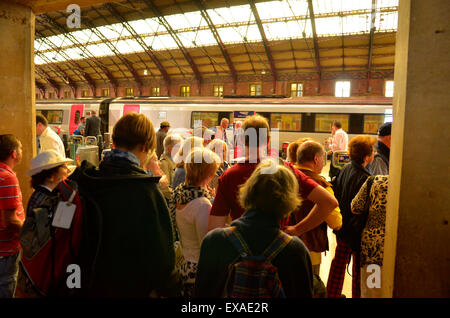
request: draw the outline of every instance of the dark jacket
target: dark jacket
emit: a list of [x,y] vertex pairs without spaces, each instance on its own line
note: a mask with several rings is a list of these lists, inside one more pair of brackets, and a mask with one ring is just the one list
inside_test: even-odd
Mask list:
[[101,134],[100,129],[101,121],[99,117],[95,116],[91,116],[86,119],[85,134],[85,136],[94,136],[96,137]]
[[[319,252],[323,252],[328,250],[327,224],[324,222],[315,228],[307,232],[300,236],[300,238],[304,243],[310,251]],[[290,219],[290,224],[294,225],[302,221],[309,214],[313,207],[314,207],[315,203],[309,200],[303,199],[301,204],[299,208],[291,214]],[[299,170],[325,188],[329,187],[331,185],[322,176],[310,170],[306,169],[299,169]]]
[[360,164],[354,161],[352,161],[343,167],[338,176],[333,186],[335,196],[338,201],[342,216],[342,227],[339,231],[335,231],[337,238],[347,243],[348,243],[348,237],[349,233],[348,228],[348,220],[354,216],[351,211],[351,204],[352,200],[356,195],[368,177],[371,175],[369,171]]
[[[165,199],[157,187],[159,178],[148,176],[145,171],[123,160],[116,160],[111,162],[102,162],[98,170],[86,161],[77,169],[71,177],[78,182],[81,196],[86,202],[86,210],[87,220],[84,225],[85,231],[83,238],[83,263],[82,273],[87,273],[88,281],[92,286],[84,290],[82,294],[94,297],[148,297],[152,291],[156,291],[160,294],[168,294],[169,278],[174,268],[174,255],[172,233],[168,210]],[[95,250],[99,238],[100,240],[99,250],[95,261]],[[96,217],[96,211],[100,211],[101,218]],[[95,203],[99,209],[94,209]]]
[[[203,240],[201,249],[195,286],[195,297],[207,297],[220,298],[222,294],[228,272],[228,266],[238,257],[238,252],[226,236],[222,227],[208,233]],[[287,297],[312,297],[313,287],[313,279],[311,262],[309,252],[299,238],[294,237],[291,241],[275,258],[272,263],[278,268],[278,273],[284,290]],[[252,210],[246,212],[240,218],[235,220],[231,225],[236,227],[254,255],[260,255],[274,239],[280,230],[279,220],[273,215]]]

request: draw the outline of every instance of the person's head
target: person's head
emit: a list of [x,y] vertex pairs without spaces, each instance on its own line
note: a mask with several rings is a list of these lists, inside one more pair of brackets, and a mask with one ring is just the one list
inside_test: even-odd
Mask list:
[[229,120],[226,118],[222,118],[220,125],[223,129],[227,129],[229,125]]
[[163,142],[164,149],[164,153],[168,156],[173,157],[172,154],[176,154],[178,151],[180,147],[183,140],[181,136],[178,134],[171,134],[166,136]]
[[298,182],[291,170],[281,165],[276,165],[276,172],[269,174],[262,173],[262,169],[267,168],[272,165],[270,161],[262,161],[257,167],[247,181],[240,187],[238,195],[240,204],[246,211],[255,209],[260,212],[273,214],[279,221],[297,208],[301,202],[298,196]]
[[391,147],[391,130],[392,124],[391,122],[387,122],[380,126],[378,130],[378,139],[389,148]]
[[93,109],[90,113],[91,117],[95,117],[96,115],[96,111],[94,110]]
[[48,122],[46,118],[42,115],[41,114],[37,114],[36,117],[36,135],[39,136],[41,135],[44,130],[48,127]]
[[310,140],[305,142],[299,146],[297,153],[297,163],[303,166],[306,166],[312,169],[316,173],[320,174],[325,164],[324,160],[325,150],[323,146],[319,143],[315,141]]
[[0,161],[6,164],[12,168],[16,165],[20,163],[22,159],[22,145],[19,139],[15,136],[11,134],[4,134],[0,136]]
[[300,145],[301,145],[305,142],[312,139],[308,137],[304,137],[306,138],[301,138],[295,141],[290,143],[287,149],[287,158],[288,162],[294,163],[297,162],[297,151]]
[[157,156],[155,151],[150,151],[147,155],[145,159],[142,164],[142,168],[145,170],[151,170],[154,176],[158,176],[158,174],[156,170],[159,170],[159,167],[160,163]]
[[63,180],[67,177],[70,171],[66,164],[73,162],[73,160],[64,158],[55,150],[47,150],[42,152],[31,160],[30,165],[31,169],[27,173],[28,176],[31,176],[31,186],[35,189],[39,186],[44,185],[48,187],[52,190]]
[[185,179],[185,183],[189,185],[200,186],[206,186],[209,182],[214,176],[220,164],[221,160],[215,153],[208,149],[204,148],[195,148],[187,155],[185,162],[186,175]]
[[244,122],[242,127],[244,132],[245,140],[245,146],[249,148],[258,148],[260,152],[267,147],[270,140],[270,128],[268,122],[266,118],[259,115],[254,115],[246,118]]
[[226,142],[220,139],[214,139],[205,147],[217,154],[221,161],[222,162],[227,161],[228,157],[228,150]]
[[376,142],[376,138],[368,135],[360,135],[351,139],[348,145],[348,148],[350,159],[361,165],[365,166],[373,160],[374,156],[374,146]]
[[84,116],[82,117],[81,117],[80,121],[81,123],[85,123],[86,122],[86,118]]
[[179,164],[183,164],[184,163],[186,158],[191,151],[195,148],[203,148],[203,139],[199,137],[195,136],[191,137],[189,137],[185,139],[182,143],[178,152],[174,157],[173,159],[175,163]]
[[342,126],[341,122],[338,121],[334,121],[332,125],[332,134],[334,134],[337,130],[342,128]]
[[167,121],[162,121],[160,124],[160,129],[165,131],[165,133],[166,131],[167,133],[170,128],[170,123]]
[[114,147],[120,150],[131,152],[135,154],[139,159],[142,164],[148,153],[156,148],[156,136],[152,122],[143,114],[139,114],[132,112],[120,118],[113,128],[112,139]]

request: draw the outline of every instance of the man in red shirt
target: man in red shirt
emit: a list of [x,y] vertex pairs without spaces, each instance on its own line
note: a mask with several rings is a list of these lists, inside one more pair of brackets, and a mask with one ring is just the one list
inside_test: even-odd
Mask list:
[[[270,129],[267,120],[263,117],[259,115],[254,115],[246,119],[242,127],[245,135],[245,160],[236,164],[230,168],[220,177],[217,192],[210,214],[208,224],[208,231],[216,228],[225,226],[229,214],[233,220],[238,218],[246,211],[239,205],[237,195],[239,187],[248,179],[264,156],[264,152],[270,139]],[[317,205],[311,210],[311,214],[302,221],[293,227],[289,227],[290,234],[295,235],[300,235],[314,228],[323,222],[338,204],[335,198],[313,180],[292,166],[290,166],[299,181],[299,190],[301,196],[314,202]]]
[[22,144],[14,135],[9,134],[5,135],[0,135],[0,271],[0,298],[13,298],[17,283],[17,279],[20,247],[19,234],[25,218],[22,202],[22,196],[17,177],[13,169],[22,160]]

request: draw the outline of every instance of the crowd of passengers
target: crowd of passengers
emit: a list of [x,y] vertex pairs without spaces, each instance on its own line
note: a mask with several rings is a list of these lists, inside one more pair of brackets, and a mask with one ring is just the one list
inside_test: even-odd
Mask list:
[[[249,116],[237,128],[232,140],[227,136],[228,120],[223,120],[215,133],[215,139],[205,138],[209,129],[201,131],[204,138],[194,136],[184,139],[179,135],[169,133],[169,122],[163,122],[156,134],[153,124],[144,114],[128,113],[117,122],[112,131],[113,148],[96,167],[85,160],[73,173],[68,167],[72,160],[56,149],[45,149],[32,159],[28,173],[34,192],[24,210],[19,183],[13,170],[22,160],[22,144],[14,135],[0,135],[0,297],[44,297],[27,273],[37,271],[21,261],[20,233],[23,222],[45,198],[53,195],[58,184],[67,178],[76,182],[83,193],[89,193],[101,213],[102,225],[97,253],[94,268],[85,269],[80,259],[81,270],[93,272],[88,286],[81,286],[80,295],[91,297],[222,297],[229,267],[240,255],[226,235],[226,228],[234,227],[254,255],[260,255],[282,230],[293,237],[272,261],[277,269],[286,297],[341,297],[346,267],[353,260],[352,281],[352,297],[379,297],[381,288],[369,288],[366,283],[368,266],[374,263],[382,267],[390,138],[390,123],[379,127],[378,138],[367,135],[354,136],[350,141],[338,122],[333,124],[333,136],[326,146],[331,146],[339,137],[352,160],[337,173],[332,183],[322,175],[327,153],[322,144],[307,137],[289,144],[286,160],[270,158],[267,151],[270,140],[270,128],[266,119],[258,115]],[[322,253],[329,250],[328,227],[336,234],[337,245],[327,281],[323,283],[319,276]],[[368,206],[368,218],[359,242],[355,247],[347,225],[352,216],[363,212]],[[230,148],[240,146],[244,157],[231,165],[229,161]],[[245,133],[249,129],[255,129],[257,142],[253,144]],[[89,216],[91,205],[86,205],[84,213]],[[266,138],[258,138],[263,131]],[[380,162],[375,166],[374,157]],[[377,175],[369,181],[370,175]]]

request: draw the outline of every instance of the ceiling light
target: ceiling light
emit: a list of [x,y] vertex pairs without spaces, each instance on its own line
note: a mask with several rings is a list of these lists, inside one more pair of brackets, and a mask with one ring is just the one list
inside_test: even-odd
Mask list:
[[144,73],[145,76],[146,74],[147,76],[148,72],[145,68]]

